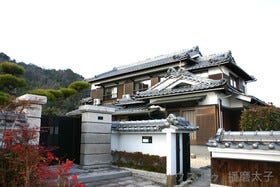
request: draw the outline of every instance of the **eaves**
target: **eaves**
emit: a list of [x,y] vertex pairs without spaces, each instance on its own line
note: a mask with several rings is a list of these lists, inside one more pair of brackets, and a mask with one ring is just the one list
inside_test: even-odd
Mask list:
[[214,91],[224,90],[226,88],[222,87],[217,87],[219,88],[215,88],[204,90],[191,91],[178,93],[174,93],[161,95],[159,94],[160,95],[151,96],[135,97],[136,100],[153,99],[156,98],[163,98],[177,96],[192,94],[201,93],[205,93],[209,92]]

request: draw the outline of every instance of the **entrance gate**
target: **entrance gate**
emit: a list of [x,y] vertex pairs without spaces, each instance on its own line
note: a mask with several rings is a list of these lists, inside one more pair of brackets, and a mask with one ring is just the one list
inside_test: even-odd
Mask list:
[[40,145],[50,148],[54,148],[53,152],[55,156],[59,158],[60,160],[64,160],[69,159],[74,161],[74,163],[79,164],[80,162],[80,154],[81,132],[81,117],[76,117],[78,116],[73,117],[59,116],[42,116],[41,121]]

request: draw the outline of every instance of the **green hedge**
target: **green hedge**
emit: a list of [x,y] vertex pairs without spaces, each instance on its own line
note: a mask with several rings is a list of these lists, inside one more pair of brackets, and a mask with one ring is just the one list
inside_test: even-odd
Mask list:
[[137,152],[131,153],[123,151],[112,151],[113,160],[112,164],[115,165],[122,167],[126,167],[156,172],[162,173],[166,173],[166,157],[162,157],[154,155],[144,154],[140,153],[142,152]]
[[258,130],[261,131],[280,130],[280,108],[279,108],[272,106],[258,106],[251,109],[248,109],[244,110],[241,116],[240,126],[242,130],[247,131],[254,131]]

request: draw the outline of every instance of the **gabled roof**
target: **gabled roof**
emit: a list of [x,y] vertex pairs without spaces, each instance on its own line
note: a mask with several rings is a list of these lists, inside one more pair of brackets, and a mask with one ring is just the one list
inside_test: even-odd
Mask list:
[[113,131],[124,132],[161,132],[163,129],[170,128],[174,129],[176,131],[185,132],[189,132],[198,130],[199,127],[191,124],[184,118],[180,117],[176,117],[174,114],[170,114],[166,119],[148,120],[128,121],[116,121],[112,122],[112,129]]
[[192,59],[199,57],[201,54],[198,47],[193,47],[195,48],[185,50],[162,56],[157,57],[152,59],[148,59],[137,63],[126,66],[118,67],[114,67],[113,70],[97,75],[94,77],[87,80],[89,82],[97,81],[100,80],[120,75],[134,72],[147,69],[164,65],[179,61],[187,58]]
[[232,55],[231,51],[230,51],[219,54],[215,54],[207,56],[203,56],[199,57],[194,61],[198,62],[194,65],[185,68],[189,71],[197,70],[206,69],[210,67],[214,67],[222,65],[225,65],[229,67],[229,69],[230,69],[236,73],[237,73],[246,81],[255,81],[256,79],[252,76],[247,73],[237,65]]
[[146,60],[133,64],[127,66],[117,67],[113,68],[113,70],[97,75],[94,77],[87,80],[88,82],[92,82],[99,81],[131,73],[140,72],[138,71],[147,70],[153,68],[159,67],[188,59],[193,63],[186,63],[185,65],[186,70],[191,71],[206,69],[210,67],[214,67],[222,65],[228,66],[231,70],[235,72],[240,76],[246,81],[253,81],[256,79],[247,73],[236,64],[232,55],[230,51],[219,54],[214,54],[206,56],[202,56],[200,52],[198,47],[194,47],[194,48],[177,52],[170,54]]
[[167,78],[165,80],[158,83],[149,89],[145,91],[136,93],[135,98],[143,98],[158,97],[170,95],[176,95],[189,93],[200,92],[215,89],[224,89],[223,86],[227,84],[227,80],[223,79],[219,80],[214,80],[201,77],[197,76],[182,68],[177,71],[173,68],[171,68],[168,72]]

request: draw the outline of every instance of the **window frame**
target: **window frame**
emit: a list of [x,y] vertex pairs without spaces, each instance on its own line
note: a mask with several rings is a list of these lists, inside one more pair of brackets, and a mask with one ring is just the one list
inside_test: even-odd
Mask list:
[[[134,94],[138,92],[144,91],[150,88],[151,86],[151,79],[146,79],[144,80],[134,81]],[[136,90],[137,85],[139,85],[137,89]],[[147,85],[147,87],[143,87],[146,85]]]
[[117,92],[118,94],[117,88],[118,90],[117,86],[111,86],[109,87],[105,87],[104,90],[104,94],[103,96],[104,100],[116,99],[117,97]]

